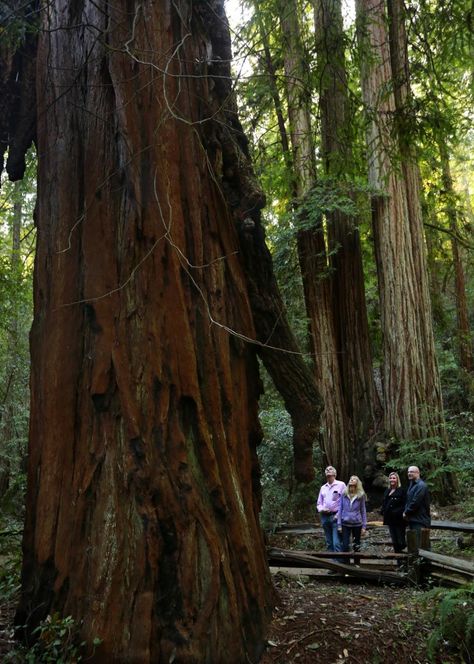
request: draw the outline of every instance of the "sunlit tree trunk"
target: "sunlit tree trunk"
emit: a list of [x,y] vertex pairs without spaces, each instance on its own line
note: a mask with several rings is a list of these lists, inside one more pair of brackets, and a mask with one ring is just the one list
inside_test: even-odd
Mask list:
[[254,346],[245,343],[255,335],[237,233],[223,191],[227,170],[242,168],[231,160],[234,130],[241,131],[233,111],[224,108],[232,89],[229,77],[230,42],[222,4],[182,3],[85,2],[80,5],[56,0],[45,7],[37,54],[38,126],[38,243],[35,274],[35,318],[31,336],[32,392],[27,506],[21,603],[16,620],[28,633],[50,612],[73,616],[83,640],[103,639],[88,662],[257,662],[262,649],[271,600],[271,587],[259,522],[258,469],[255,450],[260,438],[257,410],[259,383]]
[[[272,271],[271,258],[263,240],[263,230],[258,216],[253,227],[245,223],[245,219],[236,225],[240,228],[241,247],[246,260],[246,273],[250,281],[249,290],[257,333],[262,345],[258,347],[258,352],[277,389],[283,398],[285,406],[291,417],[293,429],[293,451],[295,484],[295,496],[301,495],[300,510],[314,512],[314,497],[304,490],[304,485],[314,481],[313,447],[320,437],[322,401],[316,387],[315,379],[309,367],[304,361],[288,322],[284,305]],[[255,7],[262,41],[264,48],[265,65],[277,118],[282,149],[292,189],[296,186],[282,105],[276,79],[276,70],[272,57],[265,26],[257,2]],[[248,216],[249,205],[240,205],[240,217]]]
[[[339,210],[328,214],[328,236],[331,259],[333,308],[338,340],[338,354],[346,406],[356,441],[356,453],[359,463],[366,465],[366,472],[370,472],[373,454],[367,442],[374,433],[380,416],[380,405],[374,383],[365,297],[363,269],[358,225],[356,219]],[[353,171],[352,139],[353,131],[350,125],[348,87],[345,60],[343,23],[340,0],[313,0],[315,19],[316,46],[318,62],[322,144],[322,152],[327,175],[334,179],[334,183],[349,181]]]
[[450,165],[448,148],[443,137],[439,137],[438,142],[441,160],[443,188],[445,193],[449,226],[451,233],[451,248],[453,260],[455,280],[455,296],[456,304],[459,359],[461,368],[470,375],[474,371],[473,350],[473,339],[469,321],[464,269],[463,265],[460,245],[456,238],[459,231],[458,226],[456,206],[456,196],[454,191]]
[[[317,385],[324,403],[323,422],[324,449],[327,460],[337,466],[341,477],[345,477],[350,471],[353,455],[353,437],[345,410],[341,378],[337,353],[336,329],[332,311],[331,286],[328,276],[328,260],[322,220],[318,220],[311,228],[299,229],[297,236],[298,252],[302,275],[307,313],[309,319]],[[288,110],[298,206],[302,204],[316,182],[316,170],[310,111],[310,94],[305,82],[305,63],[298,21],[297,4],[293,1],[280,4],[280,16],[284,54],[284,65],[288,102]],[[300,207],[296,210],[302,224],[307,221],[308,212]]]
[[[397,77],[393,78],[387,21],[384,4],[378,0],[358,0],[359,39],[362,50],[366,55],[362,64],[362,89],[368,120],[367,143],[370,184],[376,192],[373,196],[373,226],[379,285],[384,358],[383,377],[385,428],[388,434],[403,439],[425,439],[435,436],[443,436],[443,413],[440,384],[434,347],[419,194],[418,170],[403,146],[404,140],[399,133],[400,125],[394,121],[397,108],[394,95],[390,90],[394,80],[397,88],[400,72],[405,71],[405,65],[401,51],[393,56]],[[392,48],[402,48],[399,42],[392,37]],[[402,101],[407,92],[400,89],[396,92]]]

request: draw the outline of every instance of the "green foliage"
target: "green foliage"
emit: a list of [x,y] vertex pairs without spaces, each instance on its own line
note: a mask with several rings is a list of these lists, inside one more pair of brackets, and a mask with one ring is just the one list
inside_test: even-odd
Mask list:
[[[15,662],[24,662],[28,664],[76,664],[88,659],[86,642],[80,639],[78,626],[72,616],[62,618],[58,613],[54,613],[43,620],[33,633],[37,641],[29,648],[21,648],[11,653],[6,661]],[[93,650],[102,642],[99,638],[95,638],[92,644]]]
[[27,169],[22,183],[12,183],[3,178],[0,196],[0,506],[3,513],[21,515],[26,480],[25,476],[29,407],[29,372],[30,368],[28,336],[32,317],[32,279],[35,237],[33,218],[36,182],[36,158],[32,152],[27,159]]
[[261,522],[263,527],[267,529],[282,521],[286,521],[288,512],[288,503],[293,481],[292,476],[292,428],[289,415],[283,408],[276,407],[260,411],[260,418],[264,431],[264,438],[258,450],[258,454],[261,468],[262,501]]
[[474,434],[474,414],[469,411],[447,417],[446,426],[446,434],[449,445],[447,447],[445,442],[442,438],[434,437],[422,440],[403,440],[397,442],[398,455],[390,459],[387,468],[397,470],[403,477],[409,465],[417,465],[421,470],[423,477],[436,490],[440,476],[446,472],[456,473],[460,486],[464,487],[463,496],[467,505],[471,503],[474,515],[474,504],[472,504],[472,478],[474,474],[474,449],[472,445]]
[[7,602],[12,601],[19,590],[20,586],[21,558],[21,548],[20,544],[21,530],[18,523],[10,520],[1,519],[0,524],[0,597],[3,602]]
[[440,650],[448,648],[451,653],[458,653],[467,662],[471,662],[471,655],[474,650],[474,583],[462,588],[448,591],[436,591],[436,596],[441,601],[435,612],[438,625],[432,633],[428,641],[428,656],[431,662],[439,661],[438,654]]
[[[319,486],[316,481],[313,486],[305,486],[303,490],[296,484],[293,475],[293,459],[292,440],[293,430],[289,416],[283,406],[272,399],[260,412],[260,418],[264,433],[264,438],[258,450],[258,454],[261,468],[262,501],[261,522],[263,528],[270,529],[279,523],[291,521],[301,505],[308,502],[308,494],[312,495],[312,502],[315,503]],[[320,449],[315,445],[313,460],[315,467],[320,467],[322,463]]]

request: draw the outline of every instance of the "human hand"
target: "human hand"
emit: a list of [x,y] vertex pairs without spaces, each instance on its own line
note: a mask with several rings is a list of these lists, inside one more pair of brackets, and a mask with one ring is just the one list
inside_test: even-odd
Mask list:
[[365,536],[366,534],[366,529],[364,528],[362,528],[361,533],[362,536]]
[[338,527],[338,532],[342,533],[342,527]]

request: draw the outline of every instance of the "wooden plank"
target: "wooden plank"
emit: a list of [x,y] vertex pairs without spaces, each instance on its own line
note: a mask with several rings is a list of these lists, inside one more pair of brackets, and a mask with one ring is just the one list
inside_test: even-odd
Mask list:
[[437,563],[458,571],[467,573],[474,576],[474,563],[469,561],[448,556],[423,549],[418,549],[419,556],[433,563]]
[[[268,531],[269,533],[274,534],[302,535],[305,534],[320,534],[322,530],[320,523],[314,523],[283,524],[282,524]],[[381,521],[369,521],[367,524],[367,529],[376,528],[386,528]]]
[[[324,558],[332,558],[337,557],[350,558],[356,556],[362,559],[403,559],[407,557],[407,554],[390,552],[373,552],[363,551],[357,553],[351,552],[338,552],[336,555],[334,552],[326,551],[318,551],[298,550],[297,553]],[[280,551],[287,551],[290,553],[295,553],[295,551],[282,549],[275,547],[269,547],[269,552],[273,548]]]
[[[290,534],[294,535],[313,534],[320,534],[321,530],[320,524],[315,522],[311,523],[288,524],[281,524],[273,529],[268,530],[270,533],[279,534]],[[443,520],[431,520],[431,529],[456,531],[460,531],[468,533],[474,533],[474,523],[468,523]],[[367,525],[368,529],[375,528],[386,528],[381,521],[369,521]]]
[[461,587],[469,584],[469,580],[465,578],[453,576],[454,575],[444,572],[432,571],[431,576],[444,582],[448,584],[453,587]]
[[371,570],[353,565],[347,565],[330,560],[293,552],[272,548],[268,553],[268,559],[270,567],[274,566],[281,567],[316,568],[325,568],[346,576],[351,576],[365,580],[380,582],[406,584],[406,579],[396,572],[376,570]]
[[431,528],[433,529],[462,531],[468,533],[474,533],[474,523],[466,523],[450,521],[437,520],[433,520],[431,523]]

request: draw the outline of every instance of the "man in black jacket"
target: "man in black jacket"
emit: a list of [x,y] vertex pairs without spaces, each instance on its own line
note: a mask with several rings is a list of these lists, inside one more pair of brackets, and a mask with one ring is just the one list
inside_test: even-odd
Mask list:
[[428,486],[420,477],[420,471],[418,467],[411,465],[408,469],[408,474],[409,484],[403,517],[407,521],[409,529],[419,531],[423,528],[430,528],[431,523],[430,510],[430,496]]

